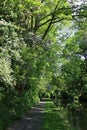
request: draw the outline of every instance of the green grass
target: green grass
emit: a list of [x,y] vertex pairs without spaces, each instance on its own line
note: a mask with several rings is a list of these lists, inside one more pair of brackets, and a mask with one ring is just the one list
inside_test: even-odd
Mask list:
[[72,129],[71,129],[71,125],[69,123],[67,116],[67,111],[62,111],[62,109],[56,108],[54,104],[51,102],[47,102],[46,105],[44,117],[44,122],[42,130],[74,130]]

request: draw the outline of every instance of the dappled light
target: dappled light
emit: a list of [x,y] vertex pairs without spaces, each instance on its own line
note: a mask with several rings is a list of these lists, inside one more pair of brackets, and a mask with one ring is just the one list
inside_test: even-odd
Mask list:
[[[16,125],[15,122],[20,122],[21,118],[22,120],[20,130],[36,130],[40,129],[41,130],[41,126],[39,128],[40,118],[43,123],[45,119],[44,116],[46,113],[47,119],[52,117],[53,124],[52,130],[72,130],[68,119],[62,119],[62,112],[65,107],[59,107],[62,101],[63,104],[67,102],[69,103],[68,106],[76,110],[78,107],[78,113],[79,111],[78,105],[82,110],[81,104],[85,104],[87,101],[87,1],[85,0],[0,0],[0,130],[6,130],[12,126]],[[43,105],[51,101],[58,107],[58,114],[54,107],[50,106],[51,107],[44,115],[44,108],[47,107]],[[42,126],[46,125],[46,129],[43,130],[49,129],[48,125],[45,121],[46,124],[41,124]],[[16,126],[16,130],[19,130],[20,123]],[[28,111],[30,116],[24,116]],[[56,128],[56,120],[58,124],[58,128]],[[36,119],[34,123],[33,121],[34,119],[36,115]],[[75,116],[75,119],[80,117]],[[87,120],[86,116],[84,120]],[[36,128],[32,128],[33,125]],[[78,130],[82,129],[78,127]],[[39,120],[37,118],[39,115]],[[87,113],[85,110],[85,114]],[[32,112],[32,116],[30,115]],[[58,101],[61,100],[61,102]]]

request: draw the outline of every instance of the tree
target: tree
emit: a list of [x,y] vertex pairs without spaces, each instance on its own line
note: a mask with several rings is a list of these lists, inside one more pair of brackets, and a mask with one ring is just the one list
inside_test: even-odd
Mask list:
[[[26,110],[39,101],[39,94],[43,92],[47,93],[53,93],[57,88],[59,92],[66,91],[67,93],[76,94],[82,84],[81,94],[84,93],[84,87],[86,89],[87,84],[86,83],[86,69],[87,63],[86,44],[86,33],[83,33],[83,26],[85,22],[85,30],[86,28],[86,20],[87,16],[86,3],[77,4],[67,0],[54,0],[56,1],[40,0],[36,1],[32,0],[19,0],[21,1],[13,0],[4,0],[6,1],[1,0],[0,9],[1,14],[0,15],[0,74],[0,87],[1,85],[0,94],[0,107],[1,105],[0,113],[1,117],[0,119],[2,130],[4,126],[4,121],[7,126],[11,122],[10,119],[15,117],[16,118],[21,116]],[[69,30],[65,35],[64,30],[68,25],[71,32]],[[71,92],[69,89],[69,83],[72,87]],[[71,35],[73,29],[76,31]],[[5,120],[4,115],[9,121]],[[80,59],[84,56],[84,60]],[[75,23],[79,21],[79,24]],[[75,30],[74,25],[76,28]],[[61,34],[62,31],[62,36]]]

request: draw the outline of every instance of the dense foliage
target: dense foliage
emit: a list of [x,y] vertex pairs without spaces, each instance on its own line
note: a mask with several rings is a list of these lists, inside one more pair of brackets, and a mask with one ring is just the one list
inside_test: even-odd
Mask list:
[[87,99],[87,20],[87,2],[83,1],[78,3],[71,0],[28,0],[1,0],[0,3],[0,130],[3,130],[15,120],[21,117],[23,113],[29,109],[33,105],[39,102],[40,98],[43,96],[54,96],[56,101],[60,97],[66,98],[67,97]]

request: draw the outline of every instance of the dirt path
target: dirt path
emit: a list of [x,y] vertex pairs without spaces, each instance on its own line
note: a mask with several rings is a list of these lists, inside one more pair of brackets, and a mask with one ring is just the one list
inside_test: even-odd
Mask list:
[[8,130],[41,130],[42,125],[43,121],[43,116],[45,104],[45,102],[43,101],[41,102],[36,106],[31,109],[33,110],[31,110],[27,113],[26,114],[21,120],[14,124],[12,128],[8,128]]

